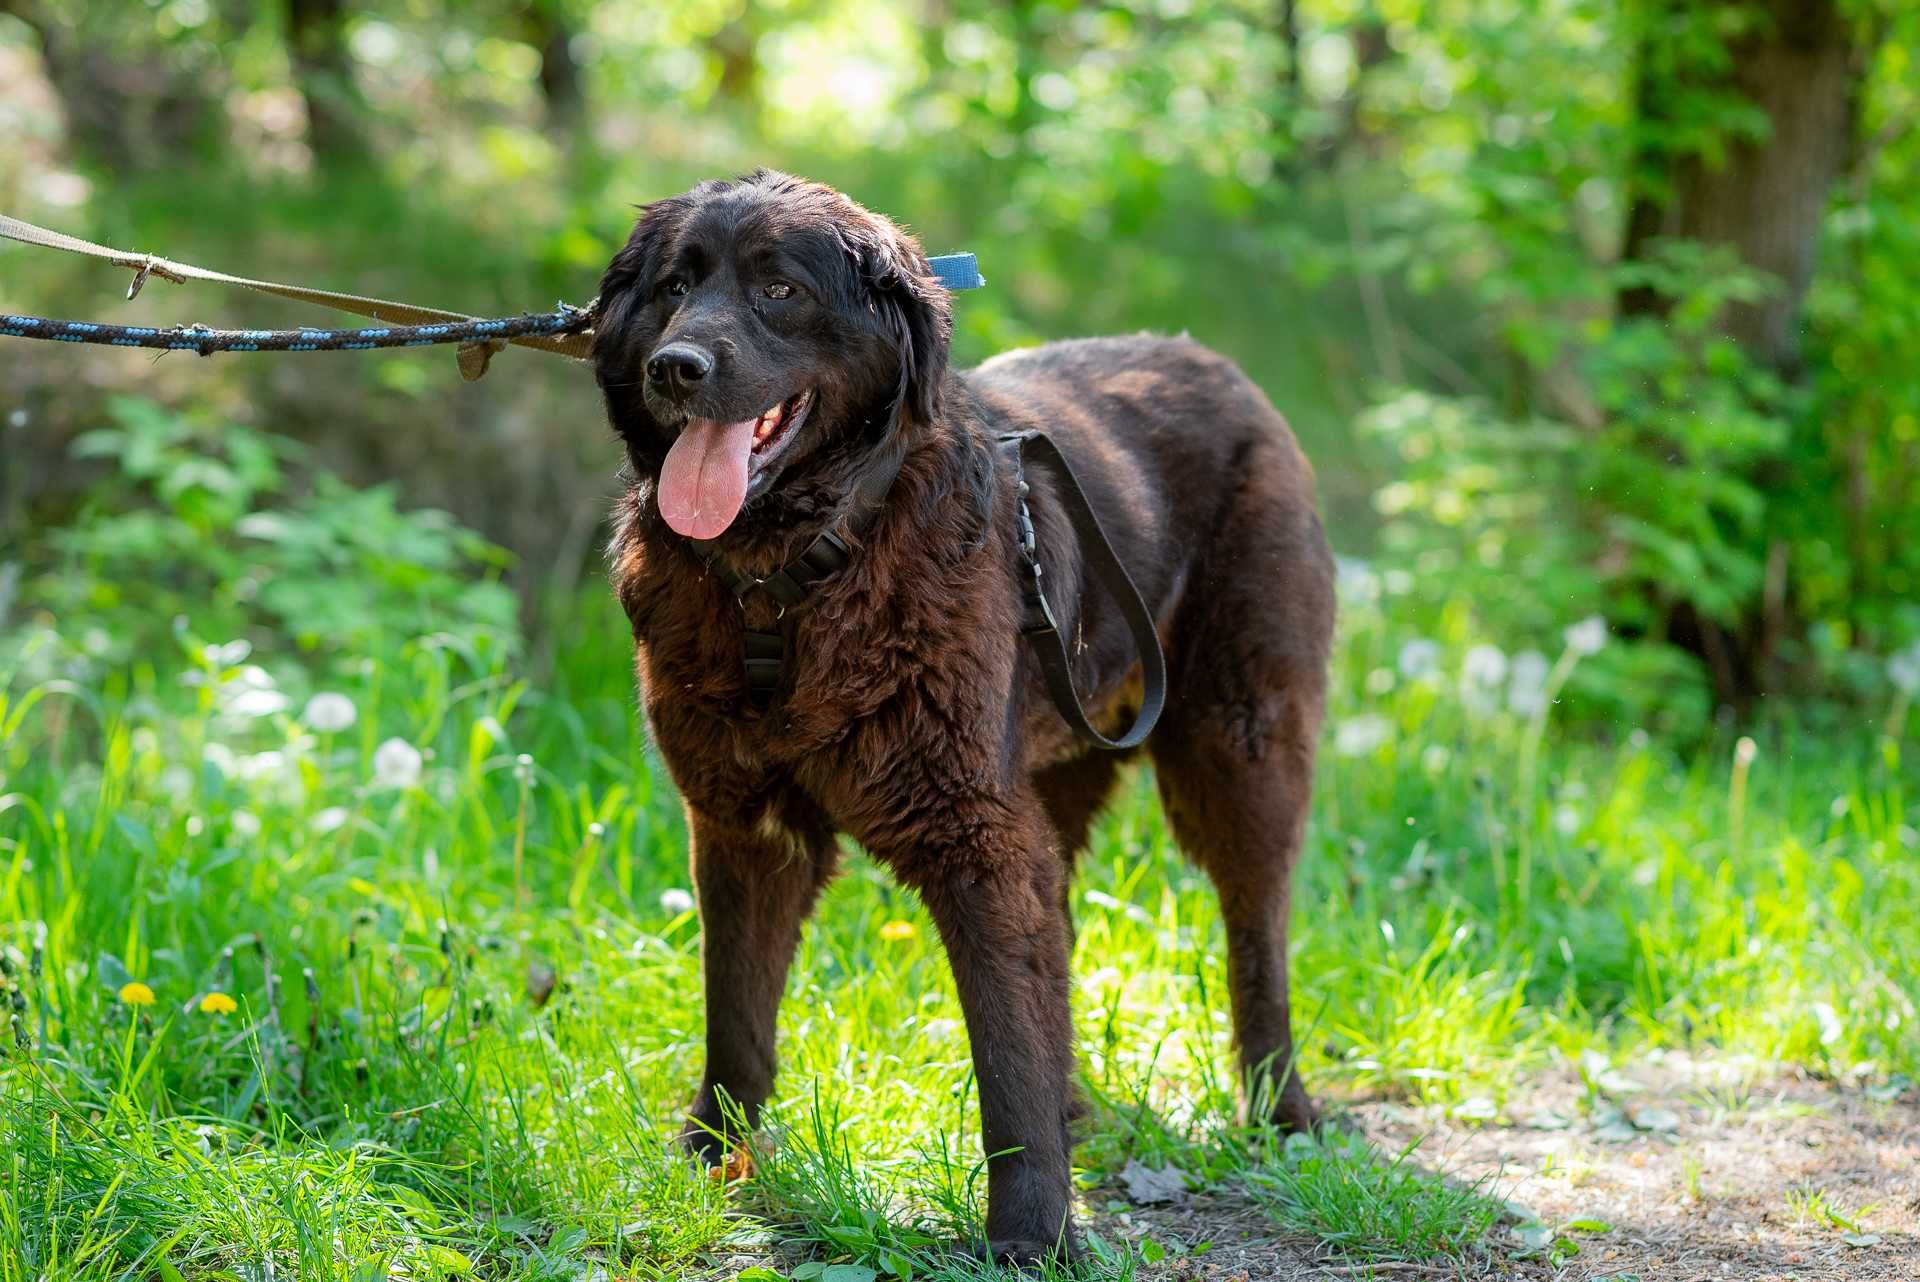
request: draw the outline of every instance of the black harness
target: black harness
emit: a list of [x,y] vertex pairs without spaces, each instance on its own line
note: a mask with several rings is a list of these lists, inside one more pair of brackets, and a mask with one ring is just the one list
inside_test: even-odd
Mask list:
[[[904,460],[904,452],[895,448],[881,465],[870,470],[858,482],[848,511],[814,538],[796,558],[764,578],[746,574],[724,561],[714,540],[690,540],[695,551],[739,600],[756,590],[765,592],[780,608],[775,627],[788,610],[804,601],[815,584],[844,567],[851,559],[849,540],[865,533],[879,516]],[[781,682],[785,668],[786,642],[783,632],[747,629],[744,634],[745,670],[750,699],[757,709],[769,707]]]
[[[1020,633],[1031,643],[1053,703],[1073,731],[1099,749],[1122,751],[1138,746],[1152,730],[1163,710],[1166,692],[1165,662],[1154,619],[1110,542],[1062,450],[1043,432],[1032,430],[1000,435],[998,443],[1011,459],[1017,487],[1017,551],[1020,558],[1023,611]],[[1073,686],[1068,646],[1043,590],[1036,532],[1027,501],[1026,464],[1036,456],[1058,471],[1060,498],[1088,566],[1117,602],[1140,655],[1144,676],[1142,702],[1131,726],[1117,740],[1104,736],[1091,724]],[[860,480],[846,514],[814,538],[794,560],[763,578],[746,574],[726,563],[712,541],[692,540],[696,552],[740,600],[753,591],[764,591],[780,608],[780,615],[804,601],[816,584],[843,568],[851,559],[850,539],[857,540],[878,518],[902,465],[903,455],[897,450]],[[783,678],[786,664],[785,633],[748,630],[744,634],[745,673],[751,702],[762,710],[771,705]]]

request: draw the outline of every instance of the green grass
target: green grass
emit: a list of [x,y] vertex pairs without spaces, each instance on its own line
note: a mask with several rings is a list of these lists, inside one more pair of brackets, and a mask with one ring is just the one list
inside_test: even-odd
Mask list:
[[[771,1249],[785,1272],[837,1261],[897,1277],[974,1278],[993,1272],[946,1248],[978,1236],[984,1191],[964,1029],[938,941],[914,899],[856,853],[806,935],[782,1015],[783,1080],[756,1178],[729,1191],[687,1169],[668,1142],[701,1067],[697,923],[661,895],[688,884],[679,808],[635,717],[623,622],[597,589],[556,610],[554,664],[536,680],[513,644],[477,645],[457,632],[338,647],[261,628],[242,596],[163,628],[97,547],[66,567],[62,605],[13,625],[0,652],[0,933],[10,1014],[0,1072],[0,1282],[36,1278],[378,1276],[683,1277],[739,1251]],[[1712,1048],[1871,1078],[1920,1072],[1913,770],[1890,732],[1815,740],[1781,715],[1740,750],[1733,735],[1687,746],[1576,718],[1588,657],[1562,655],[1551,696],[1514,710],[1508,686],[1479,694],[1459,674],[1480,627],[1465,608],[1431,614],[1350,574],[1331,721],[1296,917],[1294,971],[1303,1071],[1325,1100],[1388,1094],[1484,1113],[1554,1062],[1596,1072],[1658,1046]],[[1127,1161],[1179,1166],[1194,1187],[1241,1191],[1275,1221],[1361,1261],[1461,1257],[1488,1235],[1500,1191],[1439,1180],[1422,1153],[1374,1154],[1346,1140],[1281,1142],[1236,1126],[1219,926],[1209,887],[1169,844],[1144,773],[1131,776],[1077,873],[1076,1007],[1089,1120],[1077,1178],[1098,1213]],[[1169,1248],[1101,1238],[1092,1273],[1124,1279]],[[315,734],[298,717],[318,689],[344,692],[358,709],[352,727]],[[389,785],[393,737],[426,751],[420,774]],[[1401,658],[1419,618],[1437,654]],[[254,646],[208,650],[232,623]],[[230,1015],[199,1008],[210,990],[235,999]],[[130,980],[152,989],[151,1006],[121,1000]],[[289,700],[240,698],[268,678]]]

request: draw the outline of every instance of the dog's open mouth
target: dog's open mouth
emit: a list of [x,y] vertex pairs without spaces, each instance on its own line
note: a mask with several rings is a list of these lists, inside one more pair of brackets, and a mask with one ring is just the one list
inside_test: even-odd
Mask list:
[[756,421],[751,454],[763,457],[769,455],[800,425],[811,405],[813,393],[807,388],[761,414]]
[[724,532],[738,515],[754,473],[776,454],[803,422],[814,398],[812,389],[804,389],[751,419],[729,422],[695,417],[687,420],[665,458],[655,494],[661,515],[673,530],[690,538],[711,539]]

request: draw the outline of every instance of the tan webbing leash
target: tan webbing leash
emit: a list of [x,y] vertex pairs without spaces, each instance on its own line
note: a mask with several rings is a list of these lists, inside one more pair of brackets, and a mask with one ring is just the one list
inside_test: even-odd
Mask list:
[[[26,244],[94,257],[135,273],[127,294],[129,301],[138,294],[150,275],[180,284],[196,280],[241,287],[295,301],[311,303],[404,326],[477,320],[466,314],[377,298],[232,275],[152,255],[122,251],[0,214],[0,236]],[[509,343],[585,361],[592,354],[591,330],[554,336],[535,335],[463,343],[456,351],[460,372],[469,382],[482,377],[493,354]]]

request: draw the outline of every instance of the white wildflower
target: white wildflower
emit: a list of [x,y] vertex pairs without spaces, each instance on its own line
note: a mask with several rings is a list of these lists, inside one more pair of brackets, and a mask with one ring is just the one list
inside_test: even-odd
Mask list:
[[1604,618],[1594,614],[1567,628],[1563,634],[1567,648],[1579,656],[1589,656],[1599,652],[1604,646],[1608,638],[1608,630]]
[[244,639],[236,639],[223,644],[209,644],[204,649],[205,660],[211,665],[219,667],[230,667],[242,663],[251,653],[251,643]]
[[1565,837],[1571,837],[1579,830],[1583,818],[1577,809],[1569,805],[1561,805],[1554,811],[1553,824],[1556,832]]
[[1337,754],[1350,757],[1367,755],[1387,741],[1392,729],[1391,725],[1384,717],[1370,714],[1344,720],[1336,727],[1334,748]]
[[346,730],[354,724],[357,718],[357,711],[351,699],[342,693],[322,692],[311,696],[301,715],[301,720],[316,733],[331,734]]
[[335,806],[326,808],[318,812],[312,817],[311,825],[315,832],[323,835],[331,833],[343,827],[350,819],[349,811],[345,807]]
[[1887,674],[1894,686],[1903,693],[1910,696],[1920,693],[1920,641],[1891,656],[1887,663]]
[[1485,687],[1497,686],[1505,679],[1508,668],[1507,655],[1497,647],[1484,644],[1472,647],[1463,658],[1463,675],[1469,683]]
[[239,691],[226,701],[226,710],[234,716],[256,718],[274,715],[284,712],[290,707],[290,700],[280,691],[264,688],[252,688]]
[[258,836],[262,829],[262,822],[253,812],[243,809],[233,811],[229,816],[229,823],[234,836],[243,840],[249,840]]
[[663,912],[676,917],[694,909],[694,899],[690,892],[682,888],[674,887],[663,891],[659,897],[659,905]]
[[1511,661],[1508,700],[1509,706],[1515,714],[1529,718],[1544,710],[1547,703],[1546,686],[1552,666],[1544,654],[1536,650],[1526,650],[1515,655]]
[[268,750],[236,758],[233,763],[233,774],[240,779],[251,782],[270,778],[281,773],[287,765],[285,754],[276,750]]
[[1336,589],[1339,600],[1349,605],[1362,606],[1378,603],[1381,593],[1381,581],[1366,561],[1336,556]]
[[1398,666],[1402,675],[1410,680],[1418,680],[1436,673],[1439,664],[1440,646],[1430,639],[1418,638],[1403,643],[1398,652]]
[[423,768],[423,757],[419,750],[405,740],[395,737],[382,742],[375,751],[373,758],[374,783],[378,788],[402,790],[414,787],[420,780]]

